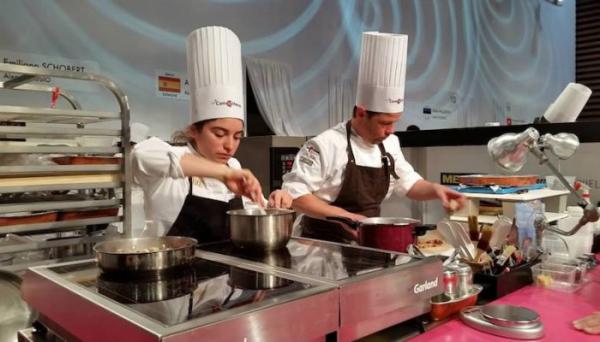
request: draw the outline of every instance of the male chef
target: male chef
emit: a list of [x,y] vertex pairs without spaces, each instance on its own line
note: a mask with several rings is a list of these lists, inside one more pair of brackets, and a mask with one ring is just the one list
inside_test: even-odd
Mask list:
[[300,222],[303,237],[347,243],[357,239],[357,232],[346,225],[325,220],[329,216],[344,217],[358,221],[367,217],[375,217],[380,215],[382,201],[394,193],[415,200],[428,200],[439,199],[447,210],[457,210],[465,204],[465,196],[442,185],[424,180],[405,159],[401,151],[398,138],[394,133],[396,122],[401,118],[404,108],[404,101],[407,51],[407,35],[373,32],[363,32],[360,58],[356,100],[352,119],[327,130],[306,143],[296,157],[291,172],[285,175],[282,188],[291,194],[293,201],[293,208],[305,215]]

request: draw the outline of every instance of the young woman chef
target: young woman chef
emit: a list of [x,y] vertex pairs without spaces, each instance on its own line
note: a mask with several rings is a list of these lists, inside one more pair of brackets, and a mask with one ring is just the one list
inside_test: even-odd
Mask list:
[[[187,59],[191,98],[191,123],[184,132],[189,145],[181,147],[172,146],[156,138],[151,138],[136,145],[132,155],[134,177],[144,190],[146,216],[162,234],[193,237],[202,242],[220,241],[229,238],[226,210],[241,208],[246,204],[237,194],[241,194],[262,205],[263,198],[259,183],[249,171],[241,169],[239,162],[233,157],[238,147],[243,133],[244,119],[241,45],[237,36],[229,29],[222,27],[204,27],[192,32],[187,39]],[[292,198],[281,190],[270,195],[270,205],[274,207],[290,207]]]
[[464,203],[464,196],[444,186],[424,180],[405,159],[401,151],[398,138],[393,134],[395,124],[401,117],[404,107],[404,88],[406,69],[407,35],[372,32],[364,32],[359,68],[356,104],[353,117],[350,121],[339,124],[308,141],[297,155],[291,172],[285,175],[282,189],[287,190],[293,197],[293,208],[305,214],[301,223],[302,236],[339,242],[348,242],[357,238],[355,231],[346,226],[323,220],[327,216],[341,216],[356,220],[380,215],[380,203],[394,193],[417,200],[439,199],[447,209],[454,202],[458,210]]

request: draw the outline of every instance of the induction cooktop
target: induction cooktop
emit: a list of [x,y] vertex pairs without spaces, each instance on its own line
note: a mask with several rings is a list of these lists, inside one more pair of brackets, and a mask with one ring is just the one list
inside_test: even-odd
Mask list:
[[238,248],[230,241],[199,245],[199,249],[205,251],[238,258],[293,270],[297,272],[320,277],[335,281],[341,281],[356,276],[366,274],[384,269],[406,264],[419,260],[406,254],[397,253],[356,246],[334,243],[318,240],[299,238],[292,238],[284,249],[270,252],[258,252],[254,250],[247,250]]
[[176,325],[190,320],[239,307],[260,305],[260,303],[313,287],[313,285],[280,277],[269,273],[250,270],[222,263],[196,258],[187,266],[164,273],[151,275],[126,277],[122,274],[116,275],[102,273],[95,261],[52,267],[47,269],[70,282],[84,287],[88,290],[96,293],[166,326]]

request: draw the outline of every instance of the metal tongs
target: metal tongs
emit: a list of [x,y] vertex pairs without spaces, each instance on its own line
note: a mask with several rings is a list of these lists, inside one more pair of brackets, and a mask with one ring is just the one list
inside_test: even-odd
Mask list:
[[458,252],[463,259],[471,261],[475,258],[471,252],[469,248],[470,240],[468,235],[466,231],[463,226],[459,222],[453,221],[446,219],[444,219],[437,224],[437,229],[444,239],[454,247]]

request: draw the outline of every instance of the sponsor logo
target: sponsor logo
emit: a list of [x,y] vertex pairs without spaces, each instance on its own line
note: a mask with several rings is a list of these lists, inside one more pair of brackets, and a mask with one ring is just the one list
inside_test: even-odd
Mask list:
[[388,98],[387,101],[388,103],[392,103],[401,104],[403,101],[403,99],[399,98],[398,99],[394,99]]
[[413,292],[416,294],[422,293],[423,292],[437,287],[438,285],[438,277],[436,277],[435,280],[430,281],[426,281],[420,284],[420,283],[415,284],[413,288]]
[[213,103],[217,106],[221,106],[224,105],[228,107],[236,106],[237,107],[241,108],[241,105],[231,100],[223,101],[219,101],[215,99]]

